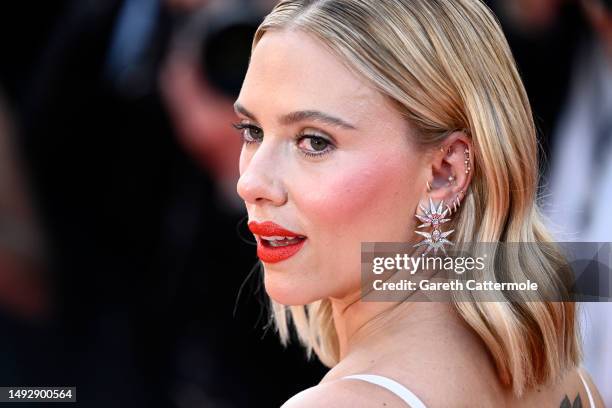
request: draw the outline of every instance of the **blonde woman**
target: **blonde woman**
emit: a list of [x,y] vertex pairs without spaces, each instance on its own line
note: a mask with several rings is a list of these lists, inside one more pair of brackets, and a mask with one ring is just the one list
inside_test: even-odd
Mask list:
[[[603,407],[600,396],[581,364],[575,304],[567,302],[506,303],[502,302],[366,302],[361,300],[360,242],[419,242],[422,238],[415,234],[419,204],[443,200],[450,207],[454,242],[546,242],[551,240],[542,224],[535,199],[538,173],[536,136],[529,103],[506,41],[492,12],[478,0],[284,0],[277,4],[255,33],[249,69],[235,107],[240,121],[234,125],[244,139],[237,190],[247,207],[250,229],[255,236],[276,327],[285,344],[294,329],[307,351],[331,368],[319,384],[292,397],[282,407]],[[519,272],[524,276],[541,277],[556,269],[558,253],[541,252]],[[505,260],[510,270],[517,259]]]

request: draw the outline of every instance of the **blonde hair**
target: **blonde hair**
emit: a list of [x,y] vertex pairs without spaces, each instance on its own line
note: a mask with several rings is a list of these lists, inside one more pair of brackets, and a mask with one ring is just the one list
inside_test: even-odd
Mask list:
[[[281,29],[298,29],[315,36],[352,70],[368,80],[391,101],[416,131],[415,143],[424,148],[439,146],[451,130],[465,129],[472,140],[472,180],[459,212],[455,216],[455,241],[553,243],[552,238],[544,226],[537,202],[538,166],[538,145],[530,105],[508,44],[493,13],[480,0],[283,0],[278,3],[258,28],[253,41],[253,50],[266,31]],[[478,302],[478,294],[473,294],[470,302],[453,302],[457,312],[483,340],[495,362],[500,381],[519,396],[532,387],[559,379],[567,369],[579,364],[581,357],[579,333],[576,323],[576,304],[571,302]],[[293,325],[310,358],[313,351],[326,366],[330,367],[339,362],[339,349],[329,299],[323,299],[304,306],[284,306],[270,299],[273,319],[283,344],[289,340]],[[535,277],[554,286],[567,279],[563,257],[552,243],[548,251],[533,245],[527,257],[505,256],[500,260],[512,279]]]

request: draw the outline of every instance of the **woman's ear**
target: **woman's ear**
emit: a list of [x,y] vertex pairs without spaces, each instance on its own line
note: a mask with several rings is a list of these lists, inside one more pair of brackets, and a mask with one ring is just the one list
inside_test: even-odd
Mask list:
[[429,165],[431,170],[427,184],[427,193],[422,198],[425,203],[431,198],[436,204],[444,199],[444,207],[448,209],[448,213],[453,213],[457,211],[465,194],[470,184],[473,172],[472,167],[472,145],[471,140],[464,130],[456,130],[447,137],[439,148],[431,154],[432,160]]

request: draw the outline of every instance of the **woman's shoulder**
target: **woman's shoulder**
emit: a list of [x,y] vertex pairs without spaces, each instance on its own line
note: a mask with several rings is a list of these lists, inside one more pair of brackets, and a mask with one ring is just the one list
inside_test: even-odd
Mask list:
[[[295,395],[283,404],[281,408],[302,408],[319,407],[323,408],[340,407],[354,408],[369,407],[404,408],[416,408],[418,405],[412,405],[406,402],[396,394],[378,385],[362,381],[335,380],[331,382],[314,386]],[[411,387],[406,387],[427,407],[470,406],[501,406],[474,390],[467,389],[460,393],[455,393],[451,390],[446,389],[445,383],[438,383],[419,393]]]
[[396,393],[380,385],[387,380],[400,384],[394,390],[405,389],[405,393],[413,395],[415,400],[419,401],[427,407],[458,406],[501,406],[499,395],[492,388],[487,386],[488,381],[478,376],[476,371],[466,369],[459,371],[438,370],[431,368],[419,372],[408,370],[398,373],[393,370],[378,370],[374,369],[367,372],[353,374],[366,374],[366,376],[375,376],[383,381],[368,381],[348,379],[343,376],[324,382],[298,393],[284,404],[281,408],[328,407],[346,407],[355,408],[379,406],[389,408],[401,408],[412,407]]
[[[580,369],[581,377],[577,368],[568,371],[562,380],[553,385],[532,389],[519,399],[515,398],[509,389],[501,388],[496,379],[474,373],[469,369],[459,373],[439,372],[436,377],[433,370],[426,370],[420,375],[403,373],[400,379],[389,375],[383,376],[402,384],[428,408],[453,406],[488,407],[492,406],[503,407],[564,407],[605,408],[604,403],[596,387],[584,369]],[[297,394],[286,402],[281,408],[330,407],[341,407],[356,408],[377,406],[391,408],[400,408],[413,407],[405,402],[396,394],[381,386],[365,381],[351,381],[342,377],[321,383]],[[588,391],[584,386],[582,377],[588,386]]]
[[355,408],[377,406],[385,406],[390,408],[399,407],[405,408],[401,400],[395,401],[392,395],[384,394],[390,392],[385,390],[369,389],[364,392],[364,384],[359,384],[355,382],[343,380],[334,380],[311,387],[295,395],[283,404],[281,408],[332,407],[348,407]]
[[473,406],[502,406],[502,390],[498,385],[492,364],[484,350],[466,341],[462,341],[459,348],[457,341],[443,342],[439,340],[426,342],[412,341],[409,346],[388,347],[388,351],[365,352],[351,356],[332,368],[319,384],[301,392],[286,402],[283,408],[322,407],[349,407],[353,408],[377,406],[390,408],[397,407],[405,408],[409,405],[393,392],[377,384],[366,381],[345,379],[347,375],[362,374],[379,375],[398,383],[421,401],[426,407],[459,406],[466,404]]
[[405,408],[409,406],[397,395],[385,388],[363,381],[352,381],[345,379],[339,379],[316,385],[297,394],[284,403],[281,408],[334,407],[361,408],[377,406],[377,407],[396,408]]

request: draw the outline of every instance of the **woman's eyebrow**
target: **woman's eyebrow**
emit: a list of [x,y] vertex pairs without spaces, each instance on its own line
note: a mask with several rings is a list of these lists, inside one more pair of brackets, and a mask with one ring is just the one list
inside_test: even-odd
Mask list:
[[[357,127],[341,119],[319,111],[313,110],[303,110],[301,111],[295,111],[282,116],[279,120],[280,123],[284,125],[288,125],[308,119],[309,119],[350,130],[356,130]],[[237,102],[234,105],[234,110],[238,113],[240,113],[249,118],[257,121],[256,117],[243,106]]]

